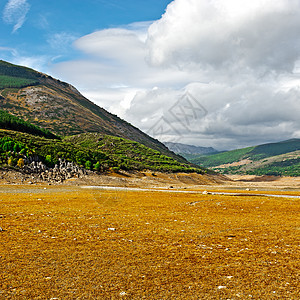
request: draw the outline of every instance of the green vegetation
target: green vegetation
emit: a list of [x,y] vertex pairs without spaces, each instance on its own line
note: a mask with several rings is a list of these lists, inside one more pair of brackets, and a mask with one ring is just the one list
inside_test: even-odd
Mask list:
[[292,159],[289,159],[284,161],[276,162],[275,162],[266,166],[263,166],[259,168],[252,170],[247,171],[247,174],[252,175],[264,175],[285,176],[300,176],[300,158],[296,158]]
[[30,134],[4,130],[0,130],[0,151],[1,159],[0,164],[4,165],[8,165],[16,167],[22,165],[21,158],[25,161],[30,156],[34,155],[39,157],[47,166],[52,167],[57,163],[59,158],[76,163],[80,166],[90,170],[99,171],[105,171],[110,169],[115,171],[124,170],[148,170],[167,172],[194,172],[201,173],[206,172],[199,168],[195,168],[187,164],[181,163],[156,151],[136,142],[110,136],[91,133],[66,138],[62,140],[52,139],[47,139],[43,137],[34,136]]
[[201,156],[194,158],[190,159],[191,162],[205,167],[212,167],[224,164],[232,163],[243,159],[251,157],[251,153],[254,149],[256,147],[250,147],[246,148],[235,150],[220,153],[216,154]]
[[4,165],[6,164],[10,166],[13,166],[18,165],[19,167],[23,167],[24,165],[24,157],[29,156],[33,154],[29,148],[26,145],[19,141],[15,140],[8,136],[3,136],[0,140],[0,165]]
[[0,110],[0,128],[2,129],[6,129],[18,131],[32,134],[48,138],[58,138],[57,136],[52,133],[48,130],[41,128],[23,120],[8,113],[6,111]]
[[300,150],[300,139],[292,139],[290,140],[284,141],[277,143],[273,143],[256,146],[251,153],[251,157],[253,160],[257,160],[265,158],[272,156],[274,156],[295,151]]
[[[95,133],[89,133],[68,137],[63,140],[84,148],[92,152],[96,149],[114,161],[114,170],[143,170],[147,169],[155,171],[170,172],[192,172],[203,173],[202,169],[188,165],[188,164],[181,163],[174,159],[160,153],[160,152],[147,147],[137,142],[117,137]],[[94,169],[98,168],[94,164]]]
[[[251,147],[210,155],[190,158],[190,162],[209,168],[214,168],[215,171],[225,174],[238,174],[261,175],[299,176],[300,176],[300,162],[298,150],[300,150],[300,139],[292,139],[286,141],[261,145],[255,147]],[[247,159],[251,162],[245,165],[220,167],[220,166],[244,160]],[[289,154],[289,156],[285,156],[285,154]]]
[[0,89],[7,88],[22,88],[27,86],[36,85],[40,83],[36,80],[23,78],[17,77],[8,76],[4,75],[0,75]]
[[40,73],[37,72],[29,68],[19,66],[11,64],[7,62],[0,60],[0,75],[4,75],[8,76],[17,77],[36,80],[40,77]]

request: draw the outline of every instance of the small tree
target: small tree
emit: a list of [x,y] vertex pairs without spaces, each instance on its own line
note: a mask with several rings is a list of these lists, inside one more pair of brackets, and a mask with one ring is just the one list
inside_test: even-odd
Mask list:
[[23,158],[20,158],[17,163],[17,165],[19,168],[23,168],[25,164]]
[[15,165],[14,164],[14,160],[13,157],[9,157],[8,161],[8,165],[11,166]]
[[85,168],[89,170],[91,169],[92,165],[91,160],[90,162],[89,160],[85,162]]
[[46,155],[45,160],[46,165],[51,166],[53,163],[52,156],[50,155]]
[[94,166],[94,170],[99,172],[101,168],[101,166],[100,162],[97,162]]

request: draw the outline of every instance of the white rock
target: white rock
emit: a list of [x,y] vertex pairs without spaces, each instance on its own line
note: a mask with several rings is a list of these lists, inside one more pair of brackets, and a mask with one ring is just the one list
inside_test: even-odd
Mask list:
[[225,289],[227,287],[225,286],[218,286],[218,289]]

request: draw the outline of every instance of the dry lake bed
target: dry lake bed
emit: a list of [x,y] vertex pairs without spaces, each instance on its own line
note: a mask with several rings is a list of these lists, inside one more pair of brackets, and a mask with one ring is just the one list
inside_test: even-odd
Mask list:
[[[300,200],[295,197],[280,197],[254,195],[250,190],[238,195],[206,193],[203,188],[196,191],[169,191],[124,189],[120,190],[62,186],[2,185],[0,191],[0,299],[186,299],[299,299],[300,289]],[[298,191],[274,191],[269,194],[300,195]],[[263,194],[270,193],[264,189]]]

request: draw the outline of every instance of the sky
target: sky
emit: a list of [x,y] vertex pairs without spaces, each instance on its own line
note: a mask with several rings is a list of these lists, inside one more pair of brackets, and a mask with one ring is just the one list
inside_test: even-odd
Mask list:
[[30,0],[0,0],[0,59],[34,68],[74,85],[82,94],[100,106],[117,115],[154,137],[162,141],[177,142],[226,150],[300,137],[300,0],[153,0],[149,1],[127,0],[54,0],[50,1]]

